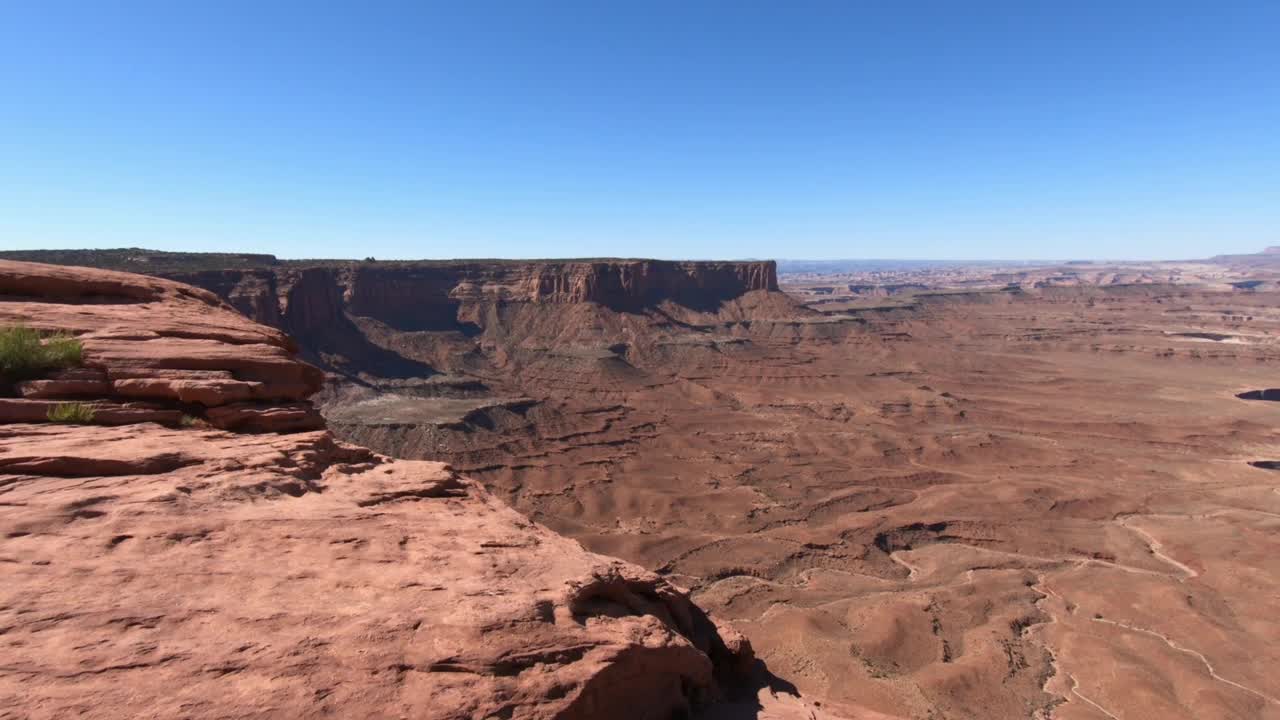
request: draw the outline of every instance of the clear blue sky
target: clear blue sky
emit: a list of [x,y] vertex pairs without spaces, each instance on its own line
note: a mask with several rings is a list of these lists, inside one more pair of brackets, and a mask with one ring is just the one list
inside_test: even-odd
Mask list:
[[0,12],[0,248],[139,246],[164,249],[262,251],[289,257],[531,257],[582,256],[874,258],[1194,257],[1280,244],[1280,2],[1076,1],[1072,2],[520,2],[139,2],[14,0]]

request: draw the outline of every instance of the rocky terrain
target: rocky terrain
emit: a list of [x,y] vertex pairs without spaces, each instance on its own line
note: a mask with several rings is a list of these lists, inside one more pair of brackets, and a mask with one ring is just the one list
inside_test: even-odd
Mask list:
[[[320,387],[322,373],[296,359],[288,337],[239,315],[210,293],[173,282],[114,272],[0,261],[0,324],[72,333],[84,347],[81,366],[18,381],[7,377],[0,405],[0,568],[0,718],[183,717],[667,718],[705,709],[725,717],[817,717],[793,696],[777,697],[743,637],[711,620],[685,593],[650,571],[599,555],[526,519],[444,463],[393,459],[333,439],[306,398]],[[51,407],[91,407],[91,416],[55,423]]]
[[774,678],[751,702],[713,706],[706,713],[820,712],[847,718],[1280,718],[1280,685],[1271,669],[1280,659],[1280,502],[1277,439],[1280,296],[1268,255],[1164,265],[989,268],[878,270],[875,277],[777,276],[772,263],[683,264],[630,261],[494,263],[277,262],[258,267],[167,266],[154,270],[212,290],[248,315],[289,333],[328,377],[317,401],[336,435],[399,458],[444,460],[519,513],[600,553],[635,563],[673,587],[691,588],[694,605],[740,629]]
[[784,261],[781,281],[786,292],[828,310],[871,305],[884,298],[907,299],[916,295],[931,295],[1012,288],[1028,290],[1061,287],[1112,287],[1149,284],[1191,285],[1227,291],[1232,290],[1280,289],[1280,248],[1269,248],[1262,253],[1245,255],[1224,255],[1202,260],[1142,262],[1075,261],[1059,263],[1029,263],[914,261]]

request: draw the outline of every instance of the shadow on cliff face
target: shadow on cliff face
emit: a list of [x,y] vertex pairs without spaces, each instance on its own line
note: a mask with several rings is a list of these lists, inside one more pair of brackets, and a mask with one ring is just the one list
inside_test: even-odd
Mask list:
[[747,673],[749,680],[726,687],[726,699],[707,708],[696,716],[698,720],[755,720],[764,716],[766,708],[761,701],[762,696],[775,695],[788,695],[798,700],[802,696],[794,684],[773,674],[764,661],[756,658]]
[[713,662],[716,680],[723,693],[723,698],[697,715],[700,720],[756,720],[768,710],[761,701],[771,696],[787,695],[798,701],[801,696],[796,685],[770,672],[766,662],[755,655],[747,640],[732,630],[728,636],[722,634],[722,626],[717,625],[699,606],[691,604],[691,614],[696,624],[702,626],[708,653]]
[[[780,693],[800,697],[794,685],[773,675],[762,660],[756,657],[749,641],[730,626],[716,622],[686,595],[652,575],[640,580],[614,571],[594,573],[591,581],[580,584],[568,599],[568,607],[575,621],[584,625],[592,618],[608,617],[651,616],[673,629],[710,661],[714,681],[707,686],[691,685],[681,678],[680,702],[647,715],[653,717],[686,718],[690,717],[741,720],[760,717],[767,708],[763,704]],[[650,692],[659,692],[665,682],[662,670],[669,672],[681,663],[678,655],[665,656],[676,665],[665,668],[648,663],[650,669],[638,677],[632,669],[625,669],[625,684],[620,687],[617,676],[604,681],[599,674],[583,688],[573,705],[557,716],[567,718],[598,717],[591,709],[603,706],[600,693],[607,693],[615,703],[619,690],[640,698]],[[652,689],[645,687],[646,681],[659,683]]]
[[479,335],[483,330],[480,326],[472,322],[465,322],[458,319],[461,302],[452,300],[444,303],[434,303],[369,314],[368,316],[395,330],[403,332],[457,332],[469,338]]
[[388,379],[426,378],[440,373],[435,368],[372,343],[354,324],[344,317],[322,330],[310,330],[294,334],[306,360],[322,368],[353,378],[366,374]]
[[438,374],[437,370],[422,362],[407,357],[372,342],[347,314],[343,290],[338,281],[338,272],[331,268],[317,267],[302,270],[291,276],[287,284],[279,287],[285,298],[279,326],[297,341],[305,359],[325,369],[353,378],[366,374],[389,379],[423,378]]

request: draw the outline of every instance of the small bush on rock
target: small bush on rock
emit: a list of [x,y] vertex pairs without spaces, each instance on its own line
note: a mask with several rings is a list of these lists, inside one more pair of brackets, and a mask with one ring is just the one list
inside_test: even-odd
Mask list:
[[71,402],[69,403],[61,403],[50,408],[47,414],[49,422],[73,424],[88,424],[93,421],[94,409],[92,405],[85,403]]
[[57,333],[45,336],[39,331],[19,325],[0,329],[0,379],[13,382],[37,376],[44,371],[81,365],[83,355],[82,346],[79,340],[67,333]]

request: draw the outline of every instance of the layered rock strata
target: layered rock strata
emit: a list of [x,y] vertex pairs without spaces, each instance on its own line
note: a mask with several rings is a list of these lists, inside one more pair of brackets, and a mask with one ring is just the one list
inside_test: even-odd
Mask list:
[[454,329],[459,324],[458,308],[467,303],[594,303],[618,310],[636,310],[670,301],[693,307],[706,307],[736,298],[753,291],[776,291],[778,287],[774,262],[679,262],[648,260],[611,260],[607,261],[479,261],[379,263],[333,263],[309,266],[283,265],[271,268],[162,272],[164,276],[211,290],[256,321],[302,334],[338,320],[342,312],[380,318],[403,329],[430,330]]
[[[596,555],[524,518],[442,463],[394,460],[333,440],[304,399],[320,385],[320,372],[294,358],[286,336],[241,317],[208,292],[164,280],[105,271],[0,262],[0,322],[71,333],[83,342],[84,366],[5,386],[20,396],[0,399],[0,561],[6,569],[0,592],[0,706],[20,717],[226,717],[659,718],[684,716],[717,700],[753,667],[750,646],[732,631],[717,627],[682,591],[636,566]],[[70,398],[97,408],[88,425],[45,423],[47,409]]]

